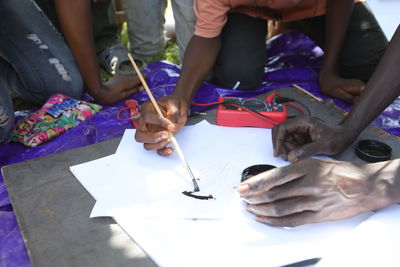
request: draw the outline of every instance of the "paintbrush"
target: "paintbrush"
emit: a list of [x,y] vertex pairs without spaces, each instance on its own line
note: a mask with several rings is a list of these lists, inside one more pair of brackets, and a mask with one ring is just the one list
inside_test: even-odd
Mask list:
[[[187,170],[192,180],[192,182],[194,186],[194,192],[199,192],[200,190],[196,180],[192,171],[189,165],[184,156],[183,152],[174,136],[170,131],[169,133],[170,139],[180,159],[183,163]],[[159,116],[165,118],[164,114],[162,112],[159,107],[146,82],[142,75],[133,58],[131,54],[129,53],[128,52],[128,56],[138,76],[142,83],[142,84]]]

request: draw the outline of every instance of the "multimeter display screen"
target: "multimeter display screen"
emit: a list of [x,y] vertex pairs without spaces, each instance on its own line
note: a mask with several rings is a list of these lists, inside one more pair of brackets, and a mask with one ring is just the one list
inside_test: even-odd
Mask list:
[[[271,103],[267,103],[263,101],[256,99],[234,98],[226,98],[225,100],[224,98],[224,103],[223,108],[226,110],[240,110],[240,107],[253,111],[262,112],[283,112],[283,108],[282,104]],[[233,104],[234,105],[229,105],[229,104]]]

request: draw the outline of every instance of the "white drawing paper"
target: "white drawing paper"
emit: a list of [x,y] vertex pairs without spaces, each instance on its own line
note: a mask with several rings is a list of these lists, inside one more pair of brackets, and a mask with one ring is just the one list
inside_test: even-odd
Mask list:
[[243,202],[233,187],[239,185],[242,170],[251,165],[258,164],[285,165],[288,163],[272,156],[271,130],[267,129],[218,127],[203,122],[196,125],[184,127],[176,136],[187,160],[199,181],[202,194],[212,193],[216,200],[197,200],[186,197],[180,192],[193,189],[190,179],[177,155],[169,157],[161,157],[154,151],[147,151],[133,139],[134,130],[127,130],[115,155],[71,167],[71,171],[97,201],[90,217],[109,216],[113,217],[129,236],[139,244],[158,265],[175,267],[186,266],[277,266],[315,257],[320,257],[329,244],[342,237],[371,214],[367,213],[347,220],[308,225],[291,229],[277,228],[258,223],[243,207]]
[[400,205],[394,205],[380,210],[363,222],[347,235],[337,242],[331,244],[327,247],[321,262],[316,266],[321,267],[332,267],[341,266],[345,267],[350,266],[377,267],[375,266],[396,267],[400,266],[400,258],[398,252],[398,246],[400,242]]

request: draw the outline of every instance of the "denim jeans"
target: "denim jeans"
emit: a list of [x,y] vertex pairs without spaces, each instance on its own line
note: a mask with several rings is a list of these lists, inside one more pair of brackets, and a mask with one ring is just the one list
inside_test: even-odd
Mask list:
[[42,11],[33,0],[0,0],[0,142],[4,141],[8,136],[13,125],[13,109],[9,89],[15,92],[25,100],[42,105],[52,94],[59,93],[76,98],[80,98],[83,91],[83,80],[76,65],[72,54],[59,33],[55,29]]
[[[125,5],[127,12],[128,31],[131,45],[134,55],[146,61],[150,61],[154,56],[162,52],[165,46],[164,27],[165,20],[164,15],[167,3],[167,0],[125,0]],[[193,36],[196,19],[193,8],[193,0],[172,0],[172,6],[175,22],[175,28],[177,36],[177,42],[179,49],[181,62],[182,61],[185,49],[188,43]]]
[[[119,43],[118,35],[118,30],[117,19],[115,15],[115,11],[111,1],[106,1],[102,2],[98,1],[95,3],[92,2],[92,26],[94,41],[95,39],[96,52],[99,53],[105,49]],[[57,12],[55,6],[54,0],[34,0],[41,8],[57,29],[61,31],[61,27],[57,16]]]

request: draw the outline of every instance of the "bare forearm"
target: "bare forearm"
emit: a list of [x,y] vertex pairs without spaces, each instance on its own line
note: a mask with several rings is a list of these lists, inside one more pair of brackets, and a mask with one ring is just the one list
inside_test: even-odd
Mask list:
[[378,65],[377,68],[367,84],[365,89],[358,102],[354,105],[353,109],[341,124],[345,129],[351,138],[355,138],[363,129],[400,95],[400,79],[398,67],[400,60],[400,27],[398,27],[384,55]]
[[97,91],[101,84],[95,50],[95,46],[93,38],[91,16],[91,1],[87,0],[71,0],[67,1],[63,0],[55,0],[57,11],[64,35],[68,44],[71,49],[80,71],[86,84],[88,90],[91,94]]
[[324,60],[321,72],[336,72],[338,64],[338,56],[340,52],[347,30],[348,25],[351,15],[353,4],[353,0],[328,0],[327,3],[326,26],[326,39]]
[[173,95],[181,97],[190,103],[192,100],[198,88],[212,69],[217,57],[221,46],[219,37],[211,38],[204,38],[195,35],[190,41],[186,50],[180,78],[174,91]]

